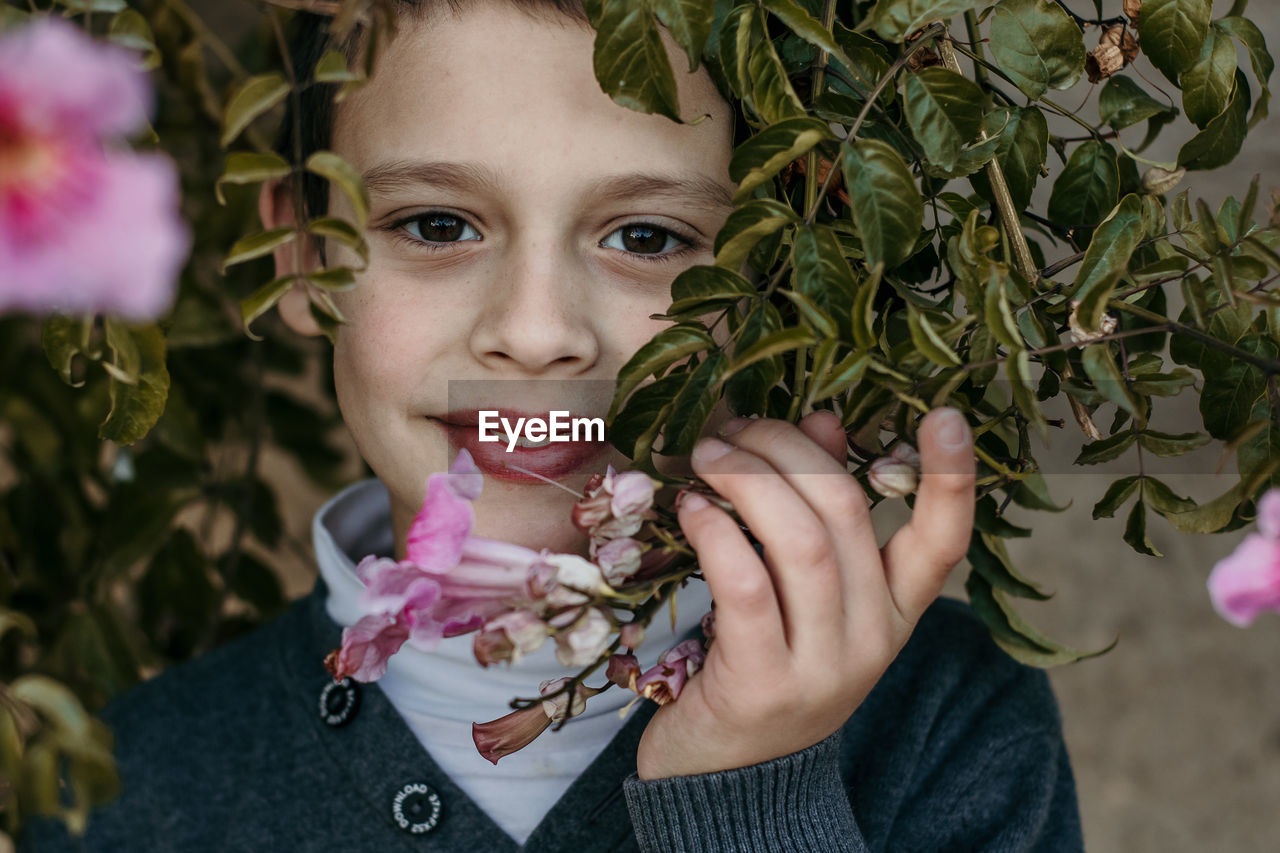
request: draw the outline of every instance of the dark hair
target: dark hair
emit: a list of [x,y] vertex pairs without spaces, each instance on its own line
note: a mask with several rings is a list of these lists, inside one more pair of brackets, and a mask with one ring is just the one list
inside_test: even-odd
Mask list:
[[[358,25],[339,44],[330,33],[331,16],[298,11],[291,23],[292,33],[289,42],[290,61],[303,86],[296,101],[298,115],[294,115],[295,100],[289,98],[275,150],[288,160],[303,162],[313,153],[331,147],[337,84],[313,84],[311,78],[316,64],[327,51],[337,49],[347,57],[349,63],[356,60],[366,35],[365,29]],[[504,0],[511,6],[534,17],[557,17],[587,25],[590,21],[580,0]],[[474,4],[474,0],[392,0],[396,14],[416,22],[447,6],[455,15]],[[324,215],[328,208],[328,181],[309,172],[302,175],[302,213],[309,217]],[[733,138],[735,147],[749,130],[739,104],[714,72],[713,78],[733,109],[735,126]]]

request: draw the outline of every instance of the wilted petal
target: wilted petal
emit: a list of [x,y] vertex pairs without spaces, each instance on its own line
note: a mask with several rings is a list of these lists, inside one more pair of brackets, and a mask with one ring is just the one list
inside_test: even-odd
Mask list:
[[633,516],[641,514],[652,506],[655,490],[653,480],[642,471],[628,471],[613,477],[609,490],[612,496],[611,503],[612,514],[616,517]]
[[627,536],[608,541],[596,550],[595,560],[602,572],[607,583],[615,587],[639,570],[644,550],[640,542]]
[[483,474],[476,465],[469,451],[464,448],[459,450],[449,469],[447,479],[448,484],[459,496],[469,500],[475,500],[480,496],[483,485]]
[[513,610],[499,615],[489,620],[474,639],[473,650],[477,661],[486,667],[499,661],[517,663],[524,655],[533,653],[541,647],[549,635],[549,629],[546,623],[527,610]]
[[572,554],[558,554],[543,550],[540,560],[554,567],[556,571],[556,581],[559,586],[568,587],[571,591],[592,595],[608,595],[613,591],[605,582],[600,567],[580,556]]
[[637,678],[634,688],[638,693],[660,705],[664,705],[677,699],[688,677],[688,671],[683,661],[674,664],[658,663]]
[[695,638],[691,638],[680,643],[664,652],[659,658],[659,662],[673,665],[682,661],[686,664],[688,670],[687,674],[691,676],[697,672],[705,661],[706,655],[706,650],[701,641]]
[[499,759],[525,747],[545,731],[551,723],[551,719],[539,704],[517,711],[486,723],[473,723],[473,740],[480,754],[486,759],[496,765]]
[[627,689],[635,690],[636,681],[640,673],[640,668],[637,658],[631,654],[615,654],[610,657],[606,671],[606,678],[611,682]]
[[644,516],[639,514],[611,518],[593,528],[590,532],[593,538],[600,540],[604,540],[632,536],[639,532],[644,520]]
[[326,665],[334,679],[349,677],[362,682],[374,681],[385,675],[389,658],[404,644],[410,632],[402,616],[387,614],[374,614],[365,617],[343,630],[340,648],[326,659]]
[[557,648],[556,653],[557,660],[564,666],[575,667],[583,667],[595,662],[608,646],[612,626],[608,619],[597,609],[590,609],[577,625],[556,635]]
[[[544,712],[551,722],[560,722],[569,717],[580,715],[585,709],[585,700],[601,691],[597,688],[590,688],[579,683],[574,693],[571,707],[567,692],[543,701],[541,706]],[[561,677],[545,681],[540,684],[540,694],[548,696],[561,688],[570,681],[570,677]]]
[[588,532],[610,517],[610,497],[606,494],[599,494],[594,496],[583,498],[574,505],[571,516],[572,522],[580,531]]
[[1280,541],[1257,534],[1249,534],[1233,553],[1216,564],[1208,580],[1209,593],[1214,607],[1223,618],[1240,627],[1248,626],[1264,609],[1280,612]]

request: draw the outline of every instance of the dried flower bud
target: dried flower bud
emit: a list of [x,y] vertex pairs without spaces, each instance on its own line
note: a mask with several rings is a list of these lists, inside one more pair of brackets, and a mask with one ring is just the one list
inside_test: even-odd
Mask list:
[[901,498],[914,492],[918,484],[918,475],[916,467],[887,455],[871,462],[868,472],[868,481],[872,488],[882,496],[890,498]]
[[1104,314],[1101,320],[1099,331],[1091,332],[1084,329],[1080,324],[1078,318],[1078,309],[1081,303],[1079,300],[1071,300],[1071,310],[1068,321],[1070,338],[1076,343],[1082,345],[1095,341],[1114,332],[1117,326],[1117,321],[1115,317],[1109,314]]
[[640,542],[627,536],[605,542],[596,550],[595,559],[601,570],[607,583],[615,587],[619,585],[639,569],[644,550]]
[[595,662],[608,646],[611,629],[610,621],[597,609],[590,609],[577,625],[556,635],[557,648],[556,653],[557,660],[564,666],[583,667]]
[[920,467],[920,457],[918,451],[911,445],[904,441],[899,441],[893,448],[890,453],[890,457],[899,461],[911,465],[918,470]]
[[572,523],[581,531],[588,533],[603,522],[610,518],[610,496],[604,493],[580,499],[574,506],[572,512]]
[[[564,693],[542,702],[542,709],[546,717],[553,723],[558,723],[565,719],[580,715],[585,709],[585,700],[601,691],[597,688],[590,688],[579,683],[574,693],[571,705],[568,694]],[[570,681],[570,677],[562,677],[546,681],[540,683],[540,693],[545,696],[557,691]]]
[[1144,174],[1142,181],[1144,189],[1150,194],[1159,195],[1165,194],[1175,188],[1182,180],[1186,173],[1186,168],[1181,168],[1171,171],[1158,167],[1153,167]]
[[637,678],[641,672],[637,658],[631,654],[616,654],[611,656],[606,669],[606,678],[611,682],[625,688],[634,690]]
[[611,506],[612,514],[619,518],[641,514],[652,506],[655,490],[654,481],[642,471],[626,471],[610,479],[605,479],[606,490],[612,495]]
[[637,621],[625,624],[620,631],[620,642],[622,646],[630,650],[634,650],[642,644],[644,640],[646,632],[645,626]]
[[1142,4],[1142,0],[1124,0],[1123,5],[1123,11],[1133,25],[1137,25],[1140,15]]
[[699,671],[706,657],[706,650],[698,639],[691,639],[678,644],[661,655],[656,665],[637,678],[634,688],[639,694],[661,705],[677,700],[687,680]]
[[555,578],[558,585],[571,588],[571,592],[578,592],[589,595],[609,595],[613,590],[606,584],[599,566],[578,555],[570,554],[558,554],[543,550],[540,560],[555,568]]
[[1091,83],[1097,83],[1112,76],[1122,70],[1125,64],[1123,54],[1118,46],[1109,44],[1100,44],[1091,51],[1086,58],[1086,72]]

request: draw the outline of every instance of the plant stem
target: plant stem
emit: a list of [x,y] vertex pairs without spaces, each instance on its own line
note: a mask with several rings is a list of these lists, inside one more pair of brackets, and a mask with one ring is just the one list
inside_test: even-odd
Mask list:
[[[1034,287],[1039,282],[1039,272],[1032,257],[1026,237],[1022,230],[1018,211],[1015,206],[1002,169],[997,159],[993,158],[987,165],[986,170],[998,211],[1013,251],[1015,265],[1019,273]],[[939,54],[945,66],[955,73],[960,74],[961,70],[950,39],[939,39]],[[986,141],[988,137],[984,128],[979,134],[979,141]]]
[[[819,153],[816,147],[808,151],[806,165],[805,196],[805,209],[815,209],[818,193],[817,177],[819,164]],[[814,66],[810,100],[811,106],[823,90],[829,56],[825,50],[819,50]],[[823,15],[823,26],[828,32],[833,28],[835,9],[834,0],[825,0]]]
[[[1169,320],[1156,312],[1112,298],[1108,304],[1109,308],[1122,311],[1155,322],[1169,331],[1187,335],[1197,341],[1229,354],[1234,358],[1257,367],[1268,376],[1280,373],[1280,360],[1269,360],[1229,344],[1195,328],[1176,321]],[[1141,330],[1131,330],[1147,332],[1156,331],[1159,327],[1147,327]]]

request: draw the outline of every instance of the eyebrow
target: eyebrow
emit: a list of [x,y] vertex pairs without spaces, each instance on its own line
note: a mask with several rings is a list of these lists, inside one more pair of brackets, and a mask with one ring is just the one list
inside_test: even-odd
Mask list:
[[[644,173],[629,173],[600,179],[587,186],[586,193],[590,196],[609,202],[656,198],[693,205],[715,211],[732,206],[732,189],[704,175],[693,173],[666,174]],[[495,194],[501,189],[502,181],[496,173],[476,165],[458,162],[424,161],[394,161],[373,166],[362,175],[370,195],[390,195],[397,191],[422,186],[433,186],[460,193],[482,191]]]

